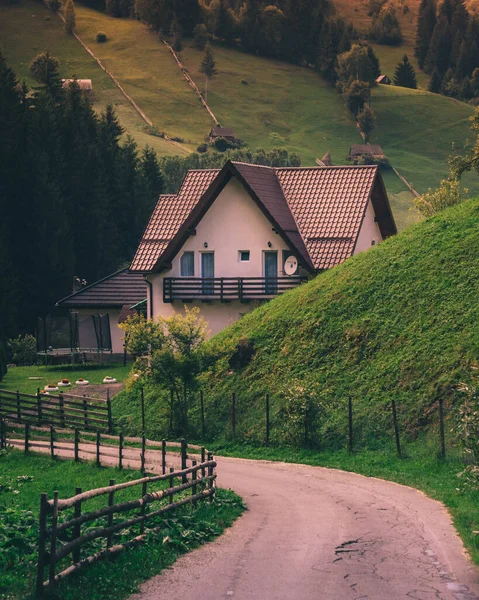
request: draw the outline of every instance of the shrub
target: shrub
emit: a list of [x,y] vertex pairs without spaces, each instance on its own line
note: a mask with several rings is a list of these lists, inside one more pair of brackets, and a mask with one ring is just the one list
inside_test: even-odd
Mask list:
[[99,43],[103,43],[107,41],[107,37],[106,33],[102,32],[97,32],[96,37],[96,41]]
[[208,149],[208,145],[205,143],[201,143],[197,148],[197,152],[202,153],[206,153]]
[[458,428],[462,444],[469,464],[464,471],[458,474],[461,479],[461,486],[464,491],[469,490],[475,492],[479,492],[479,393],[477,387],[471,384],[463,384],[459,389],[466,394],[466,399],[462,405],[459,412],[459,426]]
[[461,189],[459,179],[451,177],[448,179],[442,180],[439,187],[434,191],[430,188],[427,193],[421,196],[415,200],[415,205],[418,210],[423,216],[428,217],[433,215],[443,209],[460,203],[467,199],[468,189]]
[[12,356],[12,362],[20,366],[25,366],[37,364],[38,360],[36,344],[36,338],[32,335],[28,334],[24,336],[19,336],[9,341],[9,349]]
[[213,144],[216,150],[220,152],[224,152],[229,149],[234,147],[234,145],[223,137],[220,137],[216,138]]
[[249,85],[248,81],[244,79],[242,79],[241,82],[242,85]]
[[247,366],[253,357],[255,353],[255,346],[254,341],[247,338],[240,338],[232,354],[229,359],[229,366],[233,369],[241,369]]

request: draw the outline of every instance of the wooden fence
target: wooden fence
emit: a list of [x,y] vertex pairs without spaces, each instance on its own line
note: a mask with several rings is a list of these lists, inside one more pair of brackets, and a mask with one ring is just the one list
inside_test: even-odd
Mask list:
[[0,413],[10,420],[14,420],[19,423],[34,423],[38,425],[51,425],[66,428],[80,428],[97,431],[112,433],[112,424],[111,401],[108,393],[106,400],[60,393],[56,395],[40,393],[39,389],[35,395],[4,390],[0,390]]
[[[41,598],[46,590],[50,589],[70,575],[102,559],[117,554],[126,548],[141,544],[150,533],[159,533],[162,529],[161,518],[168,512],[186,504],[195,504],[199,501],[208,498],[212,501],[215,493],[216,463],[210,453],[207,460],[198,464],[194,461],[192,467],[162,475],[147,477],[115,485],[112,479],[109,486],[84,492],[77,487],[75,496],[61,500],[56,492],[50,501],[44,492],[41,496],[40,510],[39,553],[36,587],[36,597]],[[115,496],[119,491],[141,485],[141,496],[115,504]],[[106,497],[105,506],[85,512],[83,508],[86,501],[99,497]]]

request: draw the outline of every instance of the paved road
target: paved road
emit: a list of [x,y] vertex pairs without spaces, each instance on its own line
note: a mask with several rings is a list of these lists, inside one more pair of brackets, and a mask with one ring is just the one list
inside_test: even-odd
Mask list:
[[447,513],[440,503],[430,500],[416,490],[384,481],[328,469],[278,463],[218,458],[218,485],[236,490],[250,508],[221,538],[179,559],[172,568],[145,583],[140,592],[129,600],[394,600],[401,599],[424,600],[479,600],[479,572],[467,559]]

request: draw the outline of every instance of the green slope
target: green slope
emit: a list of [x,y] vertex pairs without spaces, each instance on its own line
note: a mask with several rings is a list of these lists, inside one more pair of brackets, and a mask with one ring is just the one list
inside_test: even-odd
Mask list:
[[[237,394],[237,437],[264,441],[264,395],[270,392],[272,407],[272,438],[279,443],[290,442],[294,423],[284,412],[285,397],[298,380],[300,386],[319,385],[315,395],[322,412],[314,432],[324,446],[344,447],[347,433],[347,397],[353,398],[357,439],[371,447],[391,435],[390,400],[398,402],[401,426],[413,434],[419,427],[437,418],[437,401],[440,396],[448,403],[457,399],[456,384],[469,377],[470,362],[479,358],[479,263],[479,202],[476,198],[419,224],[374,248],[319,276],[311,282],[264,305],[212,339],[208,346],[213,358],[204,378],[209,432],[220,437],[230,434],[230,399],[232,390]],[[228,361],[238,341],[243,337],[255,343],[256,353],[248,366],[232,371]]]

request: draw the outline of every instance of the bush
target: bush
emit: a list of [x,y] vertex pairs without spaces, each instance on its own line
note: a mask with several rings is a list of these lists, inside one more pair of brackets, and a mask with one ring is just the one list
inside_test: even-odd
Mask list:
[[248,81],[244,79],[242,79],[241,82],[242,85],[249,85]]
[[255,353],[255,346],[254,341],[247,338],[240,338],[232,354],[229,359],[229,366],[233,369],[241,369],[247,366],[253,357]]
[[99,43],[103,43],[107,41],[107,37],[106,33],[102,32],[97,32],[96,37],[96,41]]
[[9,341],[9,349],[12,356],[12,362],[19,366],[28,366],[37,364],[38,360],[36,344],[36,338],[32,335],[28,334],[24,336],[19,336]]
[[201,144],[197,147],[197,152],[202,153],[206,153],[208,149],[208,145],[205,143]]
[[466,457],[469,463],[465,470],[457,475],[461,478],[461,487],[463,491],[468,491],[479,492],[479,393],[477,387],[471,384],[463,384],[459,389],[466,394],[466,399],[462,405],[459,412],[459,423],[458,430]]
[[445,208],[456,205],[467,199],[468,189],[461,189],[459,180],[452,177],[448,179],[442,180],[438,189],[433,191],[430,187],[427,193],[421,196],[415,200],[415,206],[422,215],[426,217],[430,217]]

